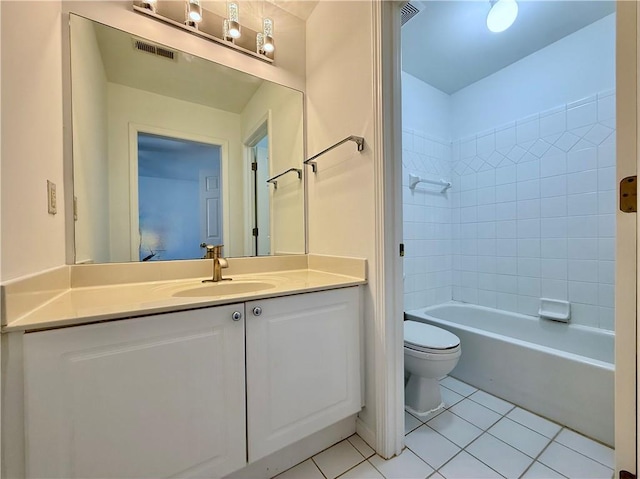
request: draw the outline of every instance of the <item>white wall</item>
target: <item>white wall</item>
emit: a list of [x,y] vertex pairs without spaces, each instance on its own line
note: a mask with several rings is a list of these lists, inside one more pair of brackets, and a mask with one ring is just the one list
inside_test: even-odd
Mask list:
[[111,261],[130,261],[129,174],[129,124],[132,123],[174,131],[179,138],[182,134],[211,137],[228,141],[229,150],[228,184],[223,185],[229,192],[229,205],[222,205],[232,211],[229,235],[229,244],[225,246],[225,256],[242,256],[244,232],[244,220],[239,212],[244,212],[244,172],[240,133],[240,115],[155,94],[108,82],[109,151],[110,229]]
[[[73,39],[71,50],[71,63],[77,67],[72,69],[73,97],[72,105],[73,113],[73,130],[76,136],[73,146],[74,168],[74,195],[77,199],[78,217],[75,226],[76,262],[91,262],[100,263],[109,261],[109,205],[108,182],[107,109],[107,80],[93,26],[90,22],[78,21],[78,17],[72,17],[73,29]],[[82,69],[76,66],[83,65]]]
[[453,138],[462,138],[533,114],[587,97],[595,93],[615,88],[615,14],[612,14],[534,53],[494,74],[463,89],[452,95]]
[[[38,2],[4,2],[0,3],[2,22],[1,30],[2,88],[2,152],[1,204],[2,266],[1,276],[3,281],[45,270],[65,264],[65,225],[62,148],[62,90],[60,1]],[[58,215],[48,215],[46,179],[56,182],[58,199]]]
[[[260,124],[266,112],[270,112],[271,118],[269,145],[269,176],[274,176],[292,167],[301,169],[304,156],[303,98],[300,92],[286,89],[272,83],[264,82],[245,107],[241,115],[242,138],[244,143]],[[271,205],[271,250],[272,254],[296,253],[300,254],[305,252],[304,223],[304,191],[303,182],[292,172],[278,180],[278,189],[266,184],[258,186],[268,188]]]
[[431,137],[446,141],[452,141],[452,105],[451,96],[441,91],[405,72],[402,72],[402,118],[403,130],[413,130],[419,132],[426,133]]
[[[374,233],[375,228],[373,143],[373,98],[372,3],[365,1],[344,1],[340,2],[319,2],[307,22],[307,97],[307,155],[313,155],[349,135],[364,136],[366,144],[364,152],[358,153],[354,143],[350,142],[323,156],[318,162],[318,172],[314,175],[309,169],[308,209],[309,247],[310,253],[361,257],[367,259],[368,284],[365,288],[363,307],[364,314],[365,368],[365,408],[359,415],[360,419],[375,432],[375,402],[373,360],[373,347],[376,341],[374,308],[376,263]],[[359,28],[345,29],[343,25],[357,25]]]

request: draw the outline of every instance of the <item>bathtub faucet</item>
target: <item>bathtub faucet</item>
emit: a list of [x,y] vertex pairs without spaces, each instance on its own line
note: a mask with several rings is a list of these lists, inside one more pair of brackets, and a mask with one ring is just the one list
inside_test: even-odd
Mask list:
[[213,259],[213,270],[212,279],[203,280],[203,282],[215,282],[231,280],[231,278],[222,278],[222,268],[228,268],[228,263],[226,259],[221,256],[221,251],[224,245],[210,245],[203,243],[199,246],[206,249],[205,259]]

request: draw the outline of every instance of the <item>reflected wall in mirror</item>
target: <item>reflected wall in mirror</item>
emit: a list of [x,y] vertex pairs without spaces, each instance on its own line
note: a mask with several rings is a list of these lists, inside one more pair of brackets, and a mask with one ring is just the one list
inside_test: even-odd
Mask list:
[[201,243],[226,245],[222,254],[228,257],[276,254],[301,254],[305,252],[303,182],[293,173],[279,178],[277,189],[265,180],[291,168],[303,168],[303,93],[152,42],[72,14],[70,18],[75,220],[75,263],[97,263],[202,258]]

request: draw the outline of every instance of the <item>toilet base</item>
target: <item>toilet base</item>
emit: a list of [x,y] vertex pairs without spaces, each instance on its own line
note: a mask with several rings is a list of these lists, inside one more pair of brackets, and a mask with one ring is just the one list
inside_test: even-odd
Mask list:
[[443,401],[438,407],[432,410],[425,412],[419,412],[409,407],[409,406],[405,405],[405,410],[415,417],[422,419],[424,419],[430,416],[434,413],[439,411],[445,407],[445,405]]
[[444,407],[441,395],[439,381],[435,378],[427,378],[411,374],[405,388],[405,409],[413,415],[419,417],[424,417]]

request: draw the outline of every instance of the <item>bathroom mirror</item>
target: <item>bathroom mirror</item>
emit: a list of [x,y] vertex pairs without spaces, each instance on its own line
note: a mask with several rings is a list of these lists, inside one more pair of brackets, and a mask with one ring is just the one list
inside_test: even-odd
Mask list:
[[[75,247],[75,263],[98,263],[202,258],[204,254],[201,243],[225,245],[223,253],[226,257],[281,254],[301,254],[305,252],[303,159],[303,96],[300,92],[71,14],[70,19],[71,97],[72,105]],[[290,169],[273,183],[266,181]]]

